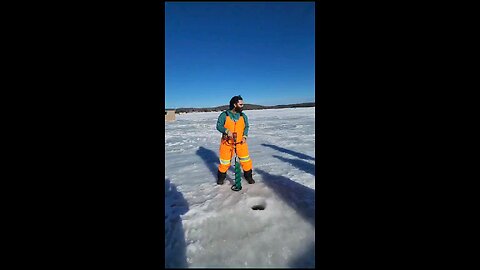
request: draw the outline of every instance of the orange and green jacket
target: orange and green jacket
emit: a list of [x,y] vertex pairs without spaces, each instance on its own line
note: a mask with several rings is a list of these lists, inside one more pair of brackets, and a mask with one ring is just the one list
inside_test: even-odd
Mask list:
[[[234,113],[230,110],[228,110],[221,113],[218,118],[216,127],[218,131],[225,135],[226,132],[225,123],[227,115],[232,121],[237,122],[240,118],[242,115],[245,125],[244,131],[243,133],[243,137],[248,137],[249,126],[248,122],[248,118],[243,112],[241,113]],[[233,132],[232,130],[229,131]]]

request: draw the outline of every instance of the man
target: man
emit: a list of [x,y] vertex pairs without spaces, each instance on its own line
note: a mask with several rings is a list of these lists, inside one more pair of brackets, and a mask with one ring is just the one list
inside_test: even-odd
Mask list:
[[250,185],[256,183],[252,177],[252,162],[249,156],[248,150],[247,139],[249,127],[247,116],[242,111],[244,106],[242,97],[240,96],[234,96],[230,101],[229,109],[221,113],[218,119],[216,127],[218,131],[222,133],[222,137],[220,147],[220,163],[218,169],[218,175],[217,184],[222,185],[226,177],[226,173],[230,165],[233,154],[234,145],[233,144],[233,133],[237,133],[237,138],[236,151],[242,168],[244,172],[244,177]]

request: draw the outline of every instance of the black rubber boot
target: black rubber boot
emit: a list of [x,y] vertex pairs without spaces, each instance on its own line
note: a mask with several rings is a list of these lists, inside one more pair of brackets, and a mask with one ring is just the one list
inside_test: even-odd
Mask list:
[[244,176],[248,183],[250,184],[254,184],[255,182],[253,178],[252,177],[252,170],[248,170],[250,171],[244,171]]
[[217,173],[217,184],[219,185],[223,185],[224,181],[226,177],[226,171],[225,173],[221,173],[219,170]]

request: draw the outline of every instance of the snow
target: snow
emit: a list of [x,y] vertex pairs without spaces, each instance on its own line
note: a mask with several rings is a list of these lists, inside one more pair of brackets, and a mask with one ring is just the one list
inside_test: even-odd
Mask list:
[[[165,122],[165,267],[235,267],[239,268],[262,267],[282,267],[286,268],[315,267],[315,107],[245,111],[250,123],[248,143],[251,158],[253,162],[253,177],[256,183],[250,186],[242,176],[242,190],[236,193],[230,189],[234,179],[233,161],[224,185],[216,185],[219,146],[221,134],[216,130],[216,122],[220,112],[189,113],[176,116],[176,122]],[[265,210],[251,210],[254,205],[263,205]]]

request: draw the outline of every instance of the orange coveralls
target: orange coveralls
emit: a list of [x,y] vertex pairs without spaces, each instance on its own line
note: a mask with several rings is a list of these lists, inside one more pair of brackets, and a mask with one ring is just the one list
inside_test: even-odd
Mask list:
[[[236,132],[237,134],[237,142],[236,149],[237,155],[243,171],[248,171],[252,169],[252,162],[249,156],[247,143],[240,143],[242,142],[245,125],[245,121],[242,115],[237,122],[233,121],[227,114],[225,122],[224,127],[229,130],[233,133]],[[220,172],[225,173],[230,166],[234,148],[233,143],[233,139],[226,139],[222,136],[220,147],[220,163],[218,169]]]

